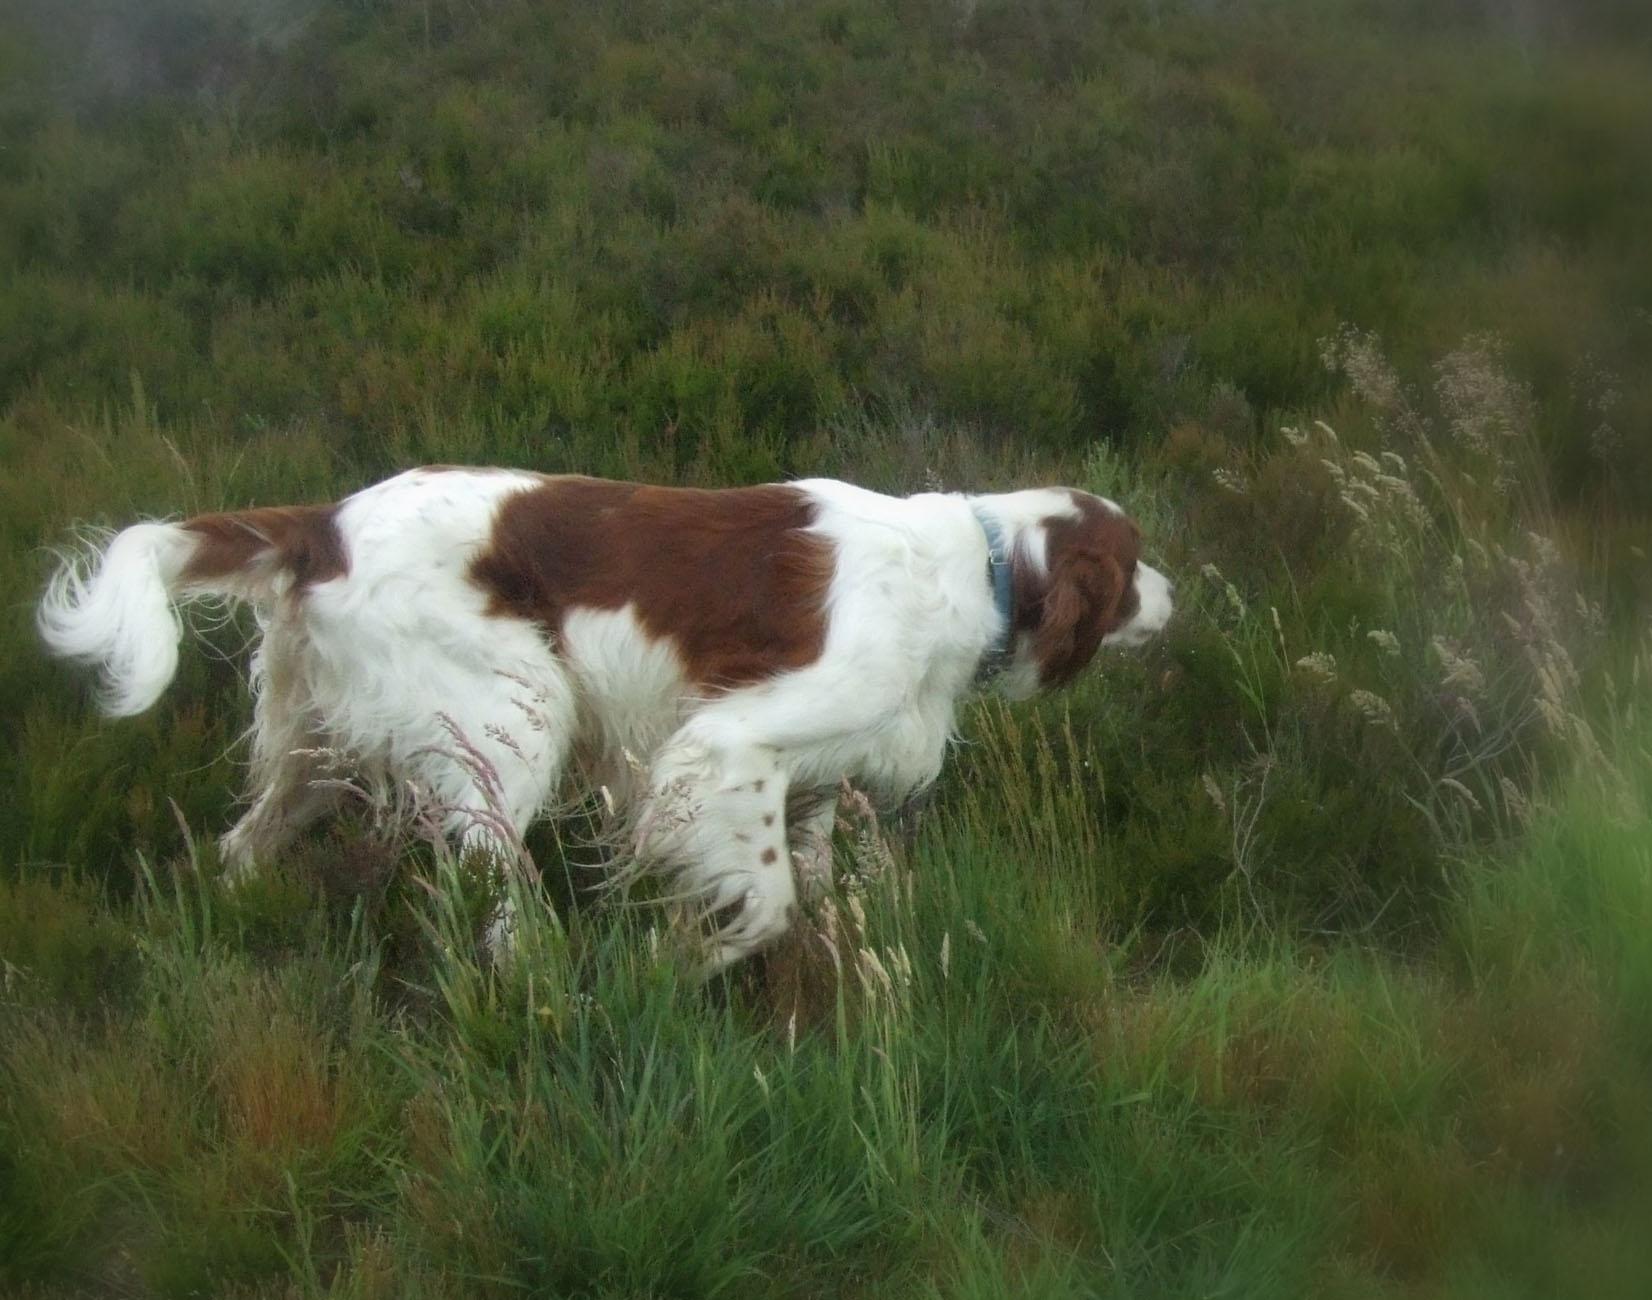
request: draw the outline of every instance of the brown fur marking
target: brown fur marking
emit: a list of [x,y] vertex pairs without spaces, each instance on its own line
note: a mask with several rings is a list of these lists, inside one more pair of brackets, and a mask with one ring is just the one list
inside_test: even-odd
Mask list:
[[1074,491],[1070,494],[1080,513],[1078,518],[1053,517],[1043,521],[1047,538],[1047,573],[1039,575],[1024,555],[1015,555],[1015,588],[1014,631],[1031,633],[1041,684],[1046,687],[1066,686],[1092,660],[1104,637],[1134,616],[1139,603],[1133,580],[1141,549],[1140,531],[1133,521],[1090,494]]
[[691,680],[708,690],[745,685],[816,661],[825,646],[826,626],[824,603],[836,560],[830,542],[806,531],[815,518],[815,506],[804,493],[784,486],[707,490],[656,487],[571,476],[546,478],[542,485],[511,496],[498,511],[490,547],[471,564],[471,579],[491,595],[490,613],[528,619],[557,635],[571,609],[619,609],[631,604],[650,635],[674,642]]
[[335,523],[337,505],[268,507],[198,516],[181,524],[200,539],[181,577],[185,582],[218,578],[244,570],[254,560],[273,550],[278,563],[294,575],[294,590],[343,576],[349,569],[344,543]]

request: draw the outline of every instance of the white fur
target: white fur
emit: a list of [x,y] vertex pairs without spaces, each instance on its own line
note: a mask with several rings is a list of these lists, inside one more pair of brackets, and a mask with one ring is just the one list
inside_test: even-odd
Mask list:
[[170,595],[194,546],[175,524],[139,524],[120,533],[98,554],[95,547],[66,557],[50,583],[36,614],[41,635],[53,653],[101,668],[100,703],[105,712],[118,717],[141,713],[155,702],[176,673],[181,627]]
[[[836,551],[824,652],[809,666],[709,697],[691,685],[671,641],[650,638],[630,608],[570,610],[555,646],[535,624],[487,613],[488,597],[467,575],[506,497],[543,484],[537,476],[505,470],[410,471],[344,501],[336,517],[349,570],[295,595],[271,572],[181,587],[194,540],[180,525],[140,524],[116,536],[93,571],[67,563],[42,600],[40,628],[53,651],[103,665],[108,712],[135,713],[155,700],[175,670],[180,632],[173,601],[212,593],[252,600],[264,630],[250,670],[256,695],[250,809],[224,839],[225,859],[241,870],[274,853],[332,802],[317,752],[340,754],[365,779],[428,791],[455,837],[496,847],[515,845],[532,820],[557,801],[572,769],[585,790],[602,787],[633,820],[638,862],[677,870],[681,892],[708,910],[740,908],[716,935],[712,968],[745,956],[785,931],[797,899],[793,859],[810,893],[825,887],[835,790],[846,775],[891,800],[918,790],[938,776],[955,724],[955,709],[1003,628],[986,575],[987,542],[974,510],[991,512],[1011,545],[1044,565],[1043,519],[1077,513],[1069,495],[1045,489],[983,497],[925,494],[899,500],[826,479],[795,484],[817,502],[816,530]],[[1141,565],[1138,615],[1107,641],[1134,645],[1162,627],[1170,612],[1169,582]],[[999,681],[1006,694],[1028,693],[1038,676],[1023,643]],[[787,833],[789,791],[819,792],[815,810]]]

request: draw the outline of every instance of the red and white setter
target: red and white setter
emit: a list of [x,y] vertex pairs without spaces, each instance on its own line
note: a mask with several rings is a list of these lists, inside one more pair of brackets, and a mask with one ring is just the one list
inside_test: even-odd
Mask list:
[[898,499],[827,479],[726,490],[680,489],[497,469],[435,468],[408,471],[332,505],[256,509],[127,527],[97,552],[67,560],[43,596],[38,623],[51,651],[101,666],[105,711],[127,716],[153,705],[176,671],[181,630],[175,603],[205,596],[251,601],[263,630],[249,670],[256,701],[248,811],[223,839],[224,860],[238,872],[272,856],[338,798],[338,782],[317,780],[324,755],[344,755],[362,778],[425,791],[461,843],[498,847],[558,800],[572,771],[585,791],[602,790],[633,818],[638,863],[676,873],[681,890],[721,918],[710,965],[715,969],[755,951],[786,931],[797,897],[829,880],[835,794],[845,776],[894,801],[927,785],[941,770],[961,696],[987,681],[1013,698],[1070,681],[1104,645],[1136,645],[1164,627],[1171,613],[1171,583],[1140,559],[1139,529],[1114,503],[1074,489],[1048,488],[979,496],[929,493]]

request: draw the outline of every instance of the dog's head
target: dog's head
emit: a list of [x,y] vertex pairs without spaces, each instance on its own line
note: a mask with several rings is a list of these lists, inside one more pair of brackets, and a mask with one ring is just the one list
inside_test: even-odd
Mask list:
[[1142,538],[1139,526],[1112,501],[1073,489],[1050,489],[1015,494],[1034,516],[1018,531],[1011,558],[1013,567],[1012,657],[1000,688],[1014,699],[1070,683],[1104,646],[1132,647],[1144,644],[1165,627],[1173,610],[1172,585],[1163,574],[1141,560]]

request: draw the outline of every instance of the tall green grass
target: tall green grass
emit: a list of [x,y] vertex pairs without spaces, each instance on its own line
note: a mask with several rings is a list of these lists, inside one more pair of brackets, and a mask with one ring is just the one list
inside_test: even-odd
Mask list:
[[[36,1295],[1462,1295],[1643,1294],[1652,1196],[1648,656],[1648,128],[1646,30],[1630,6],[1243,3],[674,5],[168,0],[17,8],[0,21],[0,588],[0,1105],[0,1290]],[[1077,689],[1024,706],[975,705],[934,796],[903,811],[851,806],[838,834],[839,886],[786,945],[709,989],[683,979],[666,913],[590,891],[583,824],[539,827],[520,962],[493,970],[477,957],[488,883],[434,847],[386,842],[367,816],[324,830],[246,889],[221,889],[209,839],[233,815],[248,619],[208,622],[163,705],[116,726],[89,714],[84,681],[38,653],[27,612],[69,524],[333,496],[422,461],[476,461],[714,485],[824,472],[895,492],[1071,482],[1125,501],[1178,586],[1179,617],[1150,653],[1107,657]]]
[[[1045,813],[1043,784],[1011,764],[900,848],[859,813],[844,850],[845,885],[789,949],[721,991],[687,985],[657,953],[653,914],[580,910],[558,920],[525,898],[529,947],[505,972],[479,966],[463,878],[399,895],[419,924],[396,936],[362,923],[362,897],[321,905],[270,884],[262,898],[223,898],[209,879],[148,873],[137,910],[114,919],[94,901],[47,889],[32,906],[11,886],[4,1043],[8,1275],[174,1294],[577,1294],[814,1294],[847,1290],[984,1294],[1386,1294],[1390,1288],[1541,1295],[1555,1279],[1588,1278],[1592,1293],[1634,1295],[1649,1260],[1633,1224],[1647,1207],[1649,1015],[1648,760],[1629,747],[1606,785],[1580,772],[1519,849],[1478,863],[1445,905],[1443,935],[1427,957],[1401,963],[1361,945],[1325,946],[1230,921],[1164,960],[1157,936],[1115,933],[1088,882],[1092,849]],[[86,930],[137,956],[112,994],[77,990]],[[1033,823],[1042,860],[981,827]]]

